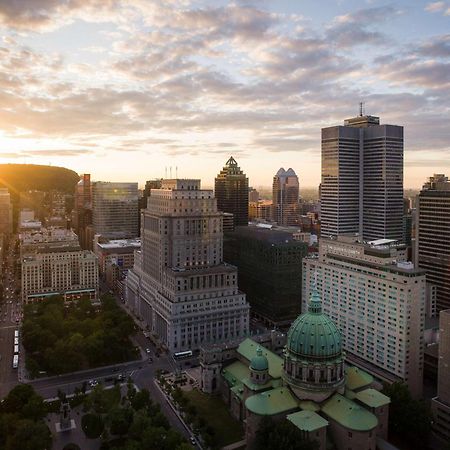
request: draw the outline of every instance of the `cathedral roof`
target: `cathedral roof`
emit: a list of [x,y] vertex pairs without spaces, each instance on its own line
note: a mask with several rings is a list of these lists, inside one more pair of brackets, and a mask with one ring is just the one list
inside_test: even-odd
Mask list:
[[289,330],[286,348],[287,352],[299,357],[306,359],[326,359],[340,357],[342,353],[340,333],[333,321],[327,315],[322,312],[321,299],[317,291],[314,289],[311,295],[308,308],[308,312],[299,316],[293,323]]

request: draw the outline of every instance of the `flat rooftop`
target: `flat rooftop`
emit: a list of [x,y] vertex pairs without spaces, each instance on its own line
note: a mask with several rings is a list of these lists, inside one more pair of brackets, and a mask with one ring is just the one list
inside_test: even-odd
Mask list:
[[97,244],[99,248],[106,249],[112,249],[130,247],[136,248],[140,248],[141,246],[141,241],[140,237],[135,239],[123,239],[111,240],[107,242],[103,243],[98,242]]
[[258,227],[258,226],[251,225],[249,226],[236,227],[234,231],[226,234],[233,236],[245,237],[277,245],[288,244],[294,243],[303,244],[299,241],[293,238],[293,233],[273,228]]

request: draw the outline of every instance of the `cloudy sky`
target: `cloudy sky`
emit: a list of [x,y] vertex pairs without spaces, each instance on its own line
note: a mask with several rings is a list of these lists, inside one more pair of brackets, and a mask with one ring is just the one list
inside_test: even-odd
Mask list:
[[316,186],[320,180],[320,127],[339,124],[358,113],[358,103],[364,100],[366,113],[380,116],[382,122],[405,126],[405,187],[419,187],[432,172],[450,172],[450,0],[434,2],[421,1],[285,0],[234,1],[156,0],[0,0],[0,162],[12,162],[61,165],[80,172],[90,172],[96,180],[139,181],[164,176],[166,167],[178,168],[178,176],[202,178],[208,186],[231,153],[248,175],[252,186],[270,185],[272,176],[280,166],[295,168],[302,186]]

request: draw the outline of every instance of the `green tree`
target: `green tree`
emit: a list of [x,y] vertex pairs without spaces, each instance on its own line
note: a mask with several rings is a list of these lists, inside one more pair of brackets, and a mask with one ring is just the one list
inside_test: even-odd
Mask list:
[[125,408],[116,407],[110,411],[107,416],[107,421],[110,426],[110,430],[111,434],[123,436],[127,433],[129,429],[133,419],[133,412],[131,409]]
[[50,449],[52,440],[51,433],[47,425],[43,421],[37,422],[28,419],[24,419],[17,422],[14,434],[8,437],[5,449],[8,450],[46,450]]
[[132,408],[136,411],[138,411],[142,409],[148,409],[152,403],[152,401],[150,398],[150,394],[148,390],[146,389],[142,389],[142,390],[136,393],[135,394],[131,400],[131,404]]
[[390,385],[385,384],[383,388],[383,393],[388,396],[391,400],[389,411],[389,433],[396,435],[404,442],[408,443],[413,448],[426,448],[431,430],[431,413],[425,402],[413,399],[406,384],[397,382]]
[[82,416],[81,425],[84,432],[87,437],[91,439],[95,439],[100,436],[104,429],[104,423],[102,417],[99,415],[89,413]]

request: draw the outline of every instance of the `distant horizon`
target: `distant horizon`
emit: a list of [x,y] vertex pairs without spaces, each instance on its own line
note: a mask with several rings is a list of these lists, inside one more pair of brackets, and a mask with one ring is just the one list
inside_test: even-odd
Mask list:
[[[138,182],[138,189],[144,189],[146,181],[157,178],[168,179],[175,178],[175,176],[170,177],[158,176],[154,176],[139,180],[135,180],[128,178],[119,179],[113,177],[109,179],[101,178],[97,178],[95,175],[95,171],[83,171],[79,172],[71,167],[67,166],[59,165],[31,163],[22,163],[9,162],[5,163],[0,163],[0,164],[17,165],[30,165],[45,166],[66,168],[75,172],[80,176],[86,173],[91,175],[91,181],[120,182]],[[209,183],[204,181],[205,178],[198,176],[192,176],[188,177],[179,175],[178,178],[186,178],[201,179],[201,186],[206,189],[214,189],[214,179],[217,175],[220,169],[219,168],[218,172],[207,179],[213,179]],[[444,172],[433,172],[428,175],[419,186],[404,186],[404,190],[420,190],[427,179],[436,173],[443,173],[446,175],[448,174]],[[250,177],[246,174],[249,179],[249,186],[258,190],[259,189],[272,190],[272,184],[252,184]],[[299,176],[300,184],[300,195],[302,190],[318,190],[320,182],[320,180],[317,185],[301,185],[301,179]],[[273,172],[275,174],[278,169]]]

